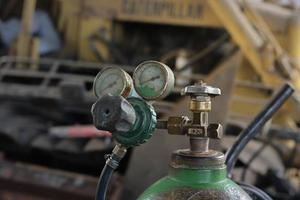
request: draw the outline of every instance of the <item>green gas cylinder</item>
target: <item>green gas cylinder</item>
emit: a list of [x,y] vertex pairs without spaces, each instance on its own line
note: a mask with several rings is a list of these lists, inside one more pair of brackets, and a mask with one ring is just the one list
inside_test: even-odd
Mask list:
[[227,179],[226,167],[224,163],[224,155],[220,152],[211,150],[205,154],[199,155],[192,154],[188,149],[184,150],[179,150],[173,153],[169,173],[167,176],[161,179],[148,188],[137,200],[226,200],[249,200],[251,199],[245,191],[241,189],[238,185],[228,178]]

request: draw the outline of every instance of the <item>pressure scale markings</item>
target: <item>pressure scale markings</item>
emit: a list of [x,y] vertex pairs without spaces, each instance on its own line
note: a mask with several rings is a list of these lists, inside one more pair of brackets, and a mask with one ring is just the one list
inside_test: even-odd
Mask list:
[[174,75],[171,69],[166,65],[162,63],[155,61],[146,61],[137,66],[136,70],[134,72],[133,77],[135,89],[138,94],[142,97],[147,100],[152,100],[165,97],[166,96],[170,93],[174,86]]
[[130,94],[132,87],[132,80],[130,76],[125,71],[120,68],[114,67],[108,67],[99,72],[94,81],[93,89],[96,96],[99,97],[106,94],[110,94],[116,96],[120,95],[124,97],[126,97]]

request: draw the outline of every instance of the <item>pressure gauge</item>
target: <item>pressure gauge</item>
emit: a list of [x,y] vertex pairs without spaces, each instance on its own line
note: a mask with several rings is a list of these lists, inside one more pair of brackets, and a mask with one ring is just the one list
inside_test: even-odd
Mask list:
[[129,74],[120,68],[116,67],[109,67],[100,71],[95,78],[93,86],[94,94],[98,97],[102,96],[102,95],[110,93],[111,95],[116,96],[120,95],[126,98],[130,93],[133,85],[132,80]]
[[171,69],[166,65],[162,63],[155,61],[147,61],[138,65],[134,72],[133,76],[134,86],[137,93],[142,97],[147,100],[152,100],[165,97],[171,92],[174,87],[174,75]]

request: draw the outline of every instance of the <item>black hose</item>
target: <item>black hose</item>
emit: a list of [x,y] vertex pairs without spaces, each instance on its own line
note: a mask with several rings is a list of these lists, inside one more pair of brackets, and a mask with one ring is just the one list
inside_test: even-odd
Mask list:
[[292,86],[286,83],[283,86],[272,99],[268,104],[255,118],[249,125],[240,135],[231,148],[227,151],[226,156],[226,162],[228,175],[230,176],[232,170],[237,160],[239,155],[251,139],[253,139],[255,136],[267,121],[272,117],[294,92],[294,90]]
[[96,200],[105,200],[106,196],[107,189],[112,175],[114,170],[113,168],[106,164],[103,169],[100,176],[97,187],[96,194]]
[[239,186],[253,199],[262,200],[272,200],[272,198],[266,193],[260,189],[254,186],[246,184],[247,183],[239,183],[238,181]]
[[121,157],[113,153],[110,155],[106,155],[106,163],[103,169],[102,170],[98,183],[97,187],[96,192],[95,200],[105,200],[106,198],[106,194],[109,183],[113,173],[115,169],[119,166],[119,162],[120,162],[123,156]]

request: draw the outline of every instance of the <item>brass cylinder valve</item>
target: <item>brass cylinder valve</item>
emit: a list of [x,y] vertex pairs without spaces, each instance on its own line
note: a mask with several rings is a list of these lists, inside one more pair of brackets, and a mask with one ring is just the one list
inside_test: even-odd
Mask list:
[[190,148],[191,152],[207,152],[209,145],[209,138],[217,139],[221,139],[222,135],[222,126],[219,124],[209,124],[208,119],[208,115],[212,108],[211,103],[211,99],[216,96],[221,95],[221,89],[213,87],[206,85],[203,81],[201,83],[185,87],[182,91],[182,95],[186,95],[190,96],[189,109],[193,114],[191,119],[185,116],[177,117],[170,117],[167,123],[167,127],[169,134],[180,135],[186,135],[190,137]]

